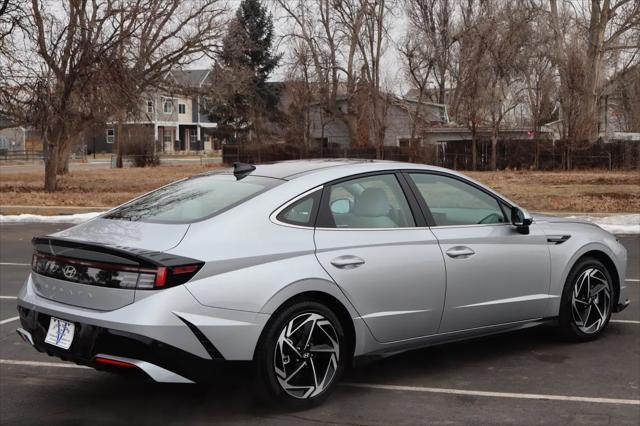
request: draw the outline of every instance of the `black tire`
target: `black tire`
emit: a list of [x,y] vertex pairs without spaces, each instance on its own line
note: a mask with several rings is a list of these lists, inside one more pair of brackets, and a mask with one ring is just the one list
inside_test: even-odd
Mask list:
[[[256,380],[254,385],[260,400],[275,403],[283,408],[293,410],[301,410],[313,407],[324,401],[329,395],[342,375],[348,357],[347,344],[343,328],[337,316],[326,306],[315,301],[307,300],[301,300],[289,305],[275,313],[266,326],[258,343],[254,358]],[[287,359],[286,365],[282,356],[276,354],[276,349],[279,345],[279,339],[285,336],[285,327],[292,321],[299,321],[308,323],[310,317],[304,317],[308,315],[318,315],[329,322],[337,338],[338,348],[332,347],[337,351],[334,358],[337,367],[333,367],[331,355],[314,353],[306,352],[308,356],[319,356],[316,358],[299,359],[294,351]],[[307,362],[295,380],[302,380],[306,377],[300,373],[313,374],[308,371],[313,359],[320,365],[327,358],[327,371],[333,372],[331,380],[316,394],[312,395],[316,390],[310,391],[312,394],[308,396],[293,396],[282,387],[281,383],[286,377],[287,365],[291,364],[290,372],[303,363]],[[322,339],[325,334],[331,334],[331,328],[321,319],[318,323],[329,332],[314,338]],[[276,363],[282,367],[279,378],[275,368]],[[292,343],[298,337],[291,337]],[[314,333],[323,332],[319,330]],[[289,351],[294,350],[288,347]]]
[[[573,267],[567,277],[562,294],[559,318],[559,328],[564,337],[571,341],[578,342],[585,342],[593,340],[599,337],[606,328],[610,319],[614,304],[615,293],[614,284],[610,273],[605,265],[595,258],[586,257],[579,260]],[[576,314],[572,306],[574,291],[577,282],[584,274],[593,269],[597,269],[607,280],[609,287],[609,291],[608,304],[604,321],[592,332],[584,332],[577,323]],[[587,305],[581,302],[580,306]],[[599,314],[598,310],[593,315]],[[605,300],[601,304],[606,305]]]

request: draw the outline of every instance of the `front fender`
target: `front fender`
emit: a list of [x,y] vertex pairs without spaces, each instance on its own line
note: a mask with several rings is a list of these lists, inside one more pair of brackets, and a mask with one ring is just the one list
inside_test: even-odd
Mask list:
[[546,230],[547,234],[564,234],[571,235],[570,239],[562,244],[549,246],[551,257],[551,279],[550,294],[555,297],[550,300],[548,316],[553,317],[559,315],[561,298],[565,283],[572,268],[579,259],[589,252],[596,251],[602,253],[608,257],[615,266],[615,272],[620,285],[619,300],[626,297],[626,288],[623,284],[626,270],[626,249],[616,241],[614,236],[602,230],[595,230],[591,227],[584,229],[587,225],[573,224],[563,224],[562,229]]

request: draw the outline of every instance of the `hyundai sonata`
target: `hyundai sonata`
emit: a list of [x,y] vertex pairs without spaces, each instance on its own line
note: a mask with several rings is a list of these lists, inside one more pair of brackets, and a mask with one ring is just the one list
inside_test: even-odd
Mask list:
[[92,220],[51,235],[35,238],[31,272],[17,298],[22,327],[17,332],[39,351],[94,368],[140,374],[155,381],[188,383],[205,378],[216,361],[252,361],[262,393],[297,408],[319,402],[331,392],[345,367],[358,357],[396,353],[404,350],[551,323],[573,340],[588,341],[603,333],[612,314],[629,305],[625,283],[626,251],[614,236],[592,224],[570,219],[531,215],[504,196],[452,170],[414,164],[347,160],[310,160],[254,166],[237,162],[234,168],[202,174],[175,182],[113,209]]

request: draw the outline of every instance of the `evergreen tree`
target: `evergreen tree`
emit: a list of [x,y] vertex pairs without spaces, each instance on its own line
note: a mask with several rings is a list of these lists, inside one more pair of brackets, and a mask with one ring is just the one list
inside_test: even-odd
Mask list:
[[256,136],[260,138],[261,123],[269,116],[277,103],[277,94],[271,85],[267,84],[268,77],[278,64],[281,56],[273,54],[273,18],[259,0],[243,0],[229,26],[217,64],[213,71],[211,116],[220,124],[222,130],[234,130],[249,126],[256,132]]

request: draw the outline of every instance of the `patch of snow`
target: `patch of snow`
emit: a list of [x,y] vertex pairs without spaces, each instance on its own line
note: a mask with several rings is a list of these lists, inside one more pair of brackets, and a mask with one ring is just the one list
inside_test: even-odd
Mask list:
[[69,223],[76,224],[84,222],[94,218],[103,212],[91,212],[89,213],[85,213],[62,215],[54,215],[50,216],[29,214],[9,215],[0,215],[0,223]]
[[590,216],[570,216],[570,218],[579,218],[594,223],[609,232],[616,234],[640,234],[640,214],[619,214],[615,215],[602,217]]

